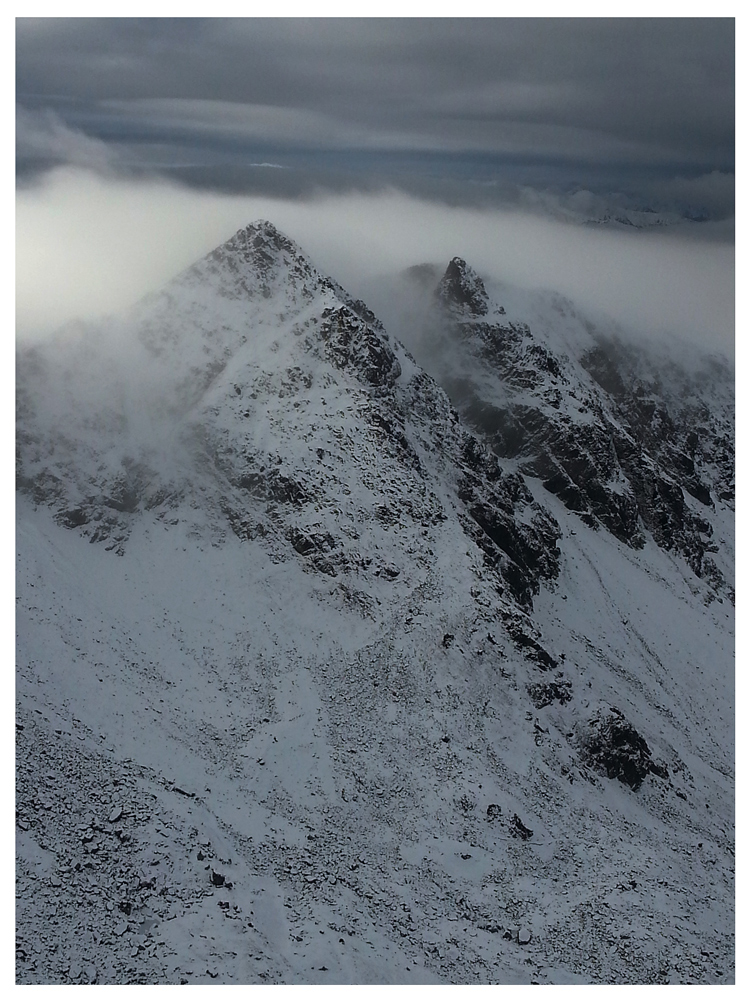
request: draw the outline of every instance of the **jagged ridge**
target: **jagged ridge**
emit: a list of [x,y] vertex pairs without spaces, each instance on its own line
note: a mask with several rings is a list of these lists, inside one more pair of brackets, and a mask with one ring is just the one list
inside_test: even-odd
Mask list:
[[[512,460],[520,472],[538,479],[591,527],[601,525],[630,546],[641,547],[647,532],[662,548],[682,554],[697,577],[731,596],[733,589],[716,563],[712,510],[733,503],[733,458],[731,373],[715,359],[702,360],[704,370],[693,376],[673,362],[643,360],[636,349],[594,331],[588,335],[590,347],[577,358],[556,351],[537,337],[527,324],[503,320],[504,308],[491,303],[481,278],[459,258],[453,258],[433,292],[441,314],[435,321],[455,345],[447,356],[460,359],[458,365],[440,369],[440,351],[432,352],[437,364],[433,371],[462,415],[502,459]],[[726,394],[719,417],[704,400],[705,387]],[[409,276],[425,282],[425,269]],[[669,391],[665,376],[678,388]]]
[[[238,537],[263,537],[279,559],[295,554],[329,577],[358,577],[371,572],[396,579],[406,561],[400,542],[384,563],[359,541],[367,533],[369,547],[389,524],[431,529],[454,517],[481,550],[486,564],[525,608],[543,580],[558,572],[557,528],[549,514],[536,504],[519,476],[504,475],[497,462],[463,429],[443,393],[388,336],[375,316],[331,279],[321,276],[301,250],[266,221],[248,226],[133,310],[126,323],[127,334],[144,347],[158,383],[158,396],[140,401],[192,460],[166,481],[146,440],[129,440],[127,414],[96,405],[86,410],[86,391],[80,393],[79,420],[96,429],[92,436],[79,427],[74,436],[86,442],[88,463],[81,464],[84,448],[62,442],[59,419],[35,426],[32,382],[42,388],[43,350],[22,356],[19,362],[19,486],[56,510],[59,521],[123,553],[131,519],[147,508],[168,522],[175,507],[201,487],[205,495],[200,503],[218,510]],[[118,372],[106,372],[106,337],[100,346],[91,332],[84,348],[99,366],[96,379],[109,379],[108,404],[129,389],[117,384]],[[355,498],[344,513],[340,497]],[[80,359],[85,372],[93,365]]]

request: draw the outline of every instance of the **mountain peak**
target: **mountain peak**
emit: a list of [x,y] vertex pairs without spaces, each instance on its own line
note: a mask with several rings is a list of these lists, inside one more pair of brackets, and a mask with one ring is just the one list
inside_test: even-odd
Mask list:
[[[19,982],[321,982],[732,981],[734,939],[734,721],[731,580],[733,569],[733,417],[730,383],[711,368],[699,383],[602,339],[599,351],[584,319],[535,294],[522,295],[537,329],[507,319],[460,257],[437,269],[417,268],[417,308],[403,316],[457,405],[362,303],[352,299],[289,239],[262,219],[249,225],[124,316],[19,352],[17,371],[17,978]],[[102,940],[80,932],[82,903]],[[283,912],[297,945],[273,933]],[[510,288],[505,301],[516,316],[520,293]],[[585,342],[588,355],[560,349]]]
[[272,223],[261,219],[247,225],[186,270],[172,283],[183,287],[199,288],[208,285],[224,299],[272,298],[276,292],[284,289],[307,302],[324,289],[332,290],[337,295],[344,292],[336,284],[319,272],[298,244],[277,229]]
[[436,295],[442,303],[452,309],[478,316],[487,315],[489,304],[488,296],[482,279],[466,261],[459,257],[454,257],[450,262],[436,290]]
[[232,237],[209,254],[208,258],[221,259],[230,255],[235,258],[239,258],[261,271],[265,271],[273,260],[289,264],[293,263],[304,262],[306,270],[312,270],[312,265],[300,247],[292,240],[276,228],[271,222],[261,219],[249,224],[235,233]]
[[259,219],[236,232],[223,246],[229,248],[238,249],[251,246],[257,250],[264,248],[280,251],[285,250],[292,253],[304,256],[300,247],[279,230],[270,221]]

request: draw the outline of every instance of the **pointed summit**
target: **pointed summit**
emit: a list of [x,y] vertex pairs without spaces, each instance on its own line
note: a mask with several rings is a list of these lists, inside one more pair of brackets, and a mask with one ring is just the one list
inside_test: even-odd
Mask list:
[[488,298],[483,281],[475,271],[461,257],[454,257],[450,262],[436,290],[437,297],[448,308],[476,316],[486,315],[488,311]]
[[240,230],[217,250],[225,250],[254,261],[263,260],[264,257],[274,257],[280,254],[284,254],[294,258],[305,256],[301,248],[281,232],[270,222],[266,220],[257,220]]
[[241,229],[230,238],[184,272],[175,280],[182,285],[209,284],[225,298],[234,299],[254,298],[259,295],[269,299],[277,289],[284,287],[295,289],[308,301],[323,288],[340,289],[318,272],[310,260],[298,245],[268,221],[259,220]]

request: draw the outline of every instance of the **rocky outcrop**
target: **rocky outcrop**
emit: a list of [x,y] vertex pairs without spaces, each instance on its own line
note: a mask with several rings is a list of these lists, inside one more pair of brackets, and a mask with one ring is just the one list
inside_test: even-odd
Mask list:
[[488,312],[488,297],[482,280],[476,272],[461,258],[455,257],[449,264],[436,290],[436,296],[442,305],[449,309],[459,312],[465,312],[473,316],[482,316]]
[[464,419],[501,459],[511,461],[522,474],[540,479],[545,487],[592,528],[602,526],[631,547],[640,548],[649,533],[660,547],[682,555],[694,573],[714,588],[733,594],[714,561],[712,514],[716,503],[734,503],[732,378],[728,367],[715,359],[702,358],[694,371],[596,332],[584,332],[591,346],[577,357],[546,344],[526,324],[506,321],[503,310],[491,304],[482,281],[461,259],[453,259],[435,290],[441,313],[437,319],[452,345],[447,355],[455,360],[441,369],[439,356],[433,370]]
[[579,726],[578,733],[583,760],[611,779],[616,779],[637,791],[651,772],[662,778],[667,776],[663,767],[653,761],[651,751],[646,741],[618,709],[613,708],[599,712],[586,723]]
[[[554,579],[559,573],[559,552],[556,544],[560,534],[558,525],[545,509],[535,503],[521,476],[502,472],[495,456],[489,452],[472,436],[466,434],[461,451],[464,473],[460,481],[458,494],[474,524],[466,530],[484,552],[487,564],[498,567],[514,598],[524,607],[530,607],[533,595],[538,592],[540,579]],[[531,508],[531,518],[527,521],[518,518],[521,508]]]
[[373,387],[392,385],[401,373],[400,365],[382,334],[372,322],[368,322],[346,305],[335,309],[327,309],[323,311],[319,334],[324,341],[326,358],[337,368],[352,370],[358,379]]

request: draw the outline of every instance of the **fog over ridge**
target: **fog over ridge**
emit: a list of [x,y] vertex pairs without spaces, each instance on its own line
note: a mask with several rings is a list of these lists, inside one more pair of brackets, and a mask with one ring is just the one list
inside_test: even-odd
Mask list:
[[463,257],[484,276],[528,288],[552,289],[572,299],[579,307],[600,312],[641,333],[669,333],[732,356],[734,327],[734,247],[722,237],[721,224],[697,224],[654,231],[583,226],[530,208],[450,206],[389,189],[376,192],[322,193],[302,200],[230,194],[188,188],[157,178],[129,179],[110,173],[69,166],[47,172],[39,181],[21,186],[17,193],[17,336],[22,342],[45,336],[70,320],[116,312],[154,290],[251,221],[265,217],[298,243],[321,271],[334,277],[356,297],[376,288],[379,279],[421,262],[445,265],[454,255]]

